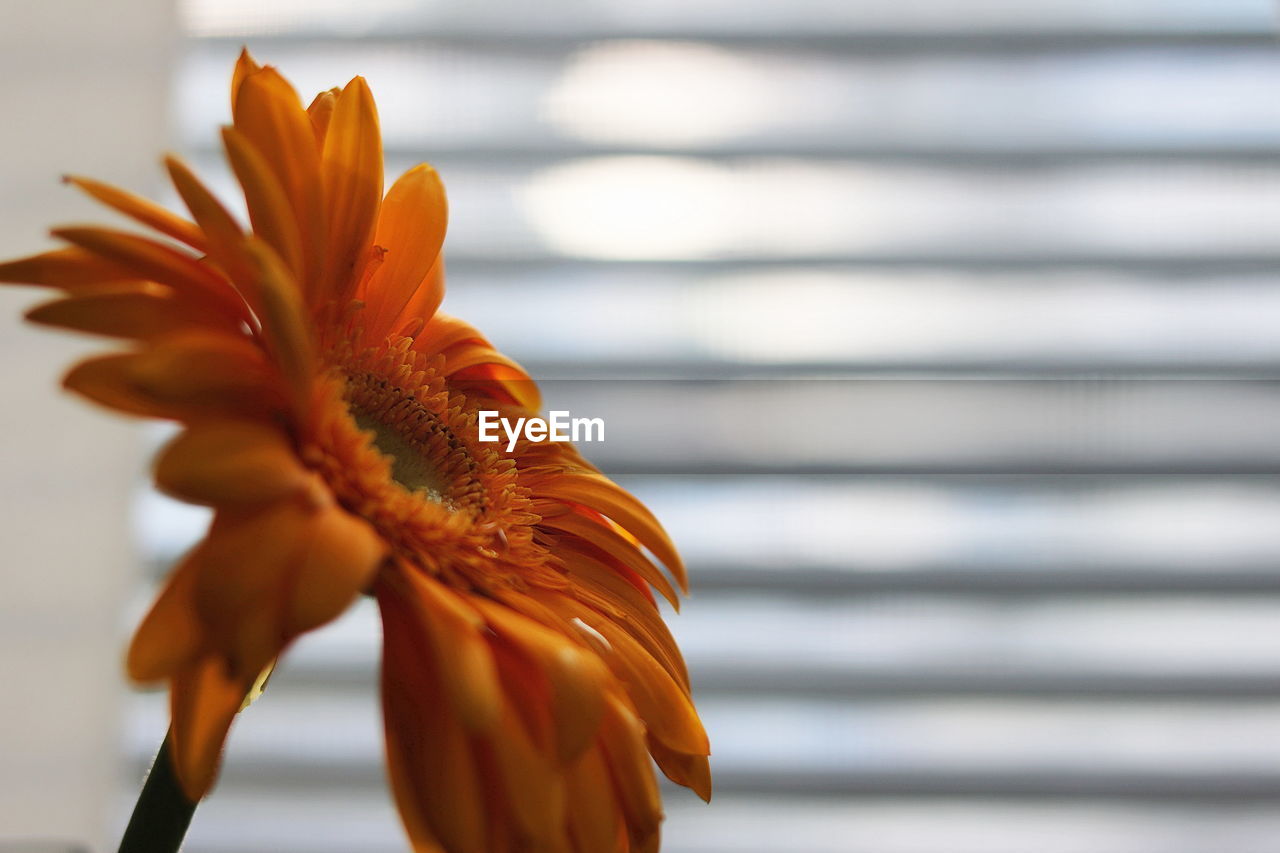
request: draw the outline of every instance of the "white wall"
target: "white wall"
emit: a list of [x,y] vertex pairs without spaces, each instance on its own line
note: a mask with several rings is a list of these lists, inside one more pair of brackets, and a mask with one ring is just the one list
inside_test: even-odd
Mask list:
[[[94,341],[23,325],[20,311],[47,297],[36,289],[0,289],[0,686],[0,845],[18,838],[63,839],[114,850],[114,792],[118,777],[124,603],[140,572],[128,523],[130,491],[144,465],[138,427],[65,395],[56,385],[65,366],[79,354],[99,349]],[[96,208],[57,182],[63,171],[86,173],[150,192],[159,182],[158,156],[166,144],[168,81],[177,24],[170,0],[46,0],[31,2],[6,1],[0,33],[0,255],[7,257],[45,248],[50,223],[102,219]]]

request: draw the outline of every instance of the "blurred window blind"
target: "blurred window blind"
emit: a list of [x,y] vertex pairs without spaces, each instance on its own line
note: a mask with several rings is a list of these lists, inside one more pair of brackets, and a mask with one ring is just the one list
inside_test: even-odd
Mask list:
[[[672,624],[686,651],[715,751],[713,805],[670,791],[665,849],[677,853],[1028,851],[1147,853],[1274,850],[1280,831],[1280,405],[1274,380],[1280,361],[1280,65],[1271,4],[1241,0],[954,0],[474,3],[187,0],[174,103],[180,149],[233,194],[215,147],[232,60],[242,43],[289,75],[305,96],[363,73],[380,101],[390,174],[427,159],[444,175],[451,202],[448,311],[472,320],[538,377],[690,379],[688,421],[726,411],[787,417],[792,376],[891,379],[856,387],[859,428],[824,454],[797,458],[732,429],[681,454],[672,413],[655,413],[652,444],[587,446],[591,458],[651,503],[689,559],[695,595]],[[364,607],[297,645],[269,693],[235,728],[223,782],[194,823],[191,853],[390,851],[406,847],[385,790],[376,691],[376,614]],[[201,532],[201,514],[146,495],[138,518],[159,572]],[[140,699],[129,746],[141,767],[165,728],[162,699]],[[921,412],[921,432],[905,435],[873,415],[906,399]],[[981,385],[981,418],[947,404],[959,382],[1014,379]],[[675,460],[655,474],[645,453]]]

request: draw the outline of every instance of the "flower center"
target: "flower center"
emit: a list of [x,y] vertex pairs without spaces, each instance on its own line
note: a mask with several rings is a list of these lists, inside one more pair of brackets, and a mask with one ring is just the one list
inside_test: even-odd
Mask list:
[[367,414],[357,411],[352,414],[360,429],[374,432],[373,444],[380,452],[391,459],[391,475],[394,480],[409,491],[418,493],[438,503],[446,503],[445,494],[449,485],[431,462],[421,454],[417,448],[391,429]]
[[486,489],[477,474],[477,466],[466,445],[453,429],[449,419],[458,413],[448,407],[444,394],[429,394],[422,399],[372,373],[360,372],[347,375],[347,399],[352,416],[359,428],[374,433],[373,446],[391,461],[391,478],[406,490],[455,512],[464,512],[474,517],[482,515],[487,505]]

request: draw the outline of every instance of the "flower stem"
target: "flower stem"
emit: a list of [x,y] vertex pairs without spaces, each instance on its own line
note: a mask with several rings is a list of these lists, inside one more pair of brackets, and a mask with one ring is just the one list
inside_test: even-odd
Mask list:
[[142,789],[119,847],[119,853],[176,853],[181,845],[196,807],[183,793],[176,777],[170,752],[171,730],[164,739]]

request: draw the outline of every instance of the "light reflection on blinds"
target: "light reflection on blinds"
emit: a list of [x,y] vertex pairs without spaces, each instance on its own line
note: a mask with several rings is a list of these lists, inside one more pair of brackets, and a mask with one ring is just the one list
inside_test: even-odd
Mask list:
[[[1280,538],[1274,382],[1280,362],[1280,104],[1271,7],[1243,0],[797,2],[361,3],[189,0],[174,106],[181,148],[208,174],[219,175],[212,128],[225,117],[227,69],[242,40],[310,92],[364,73],[378,96],[393,171],[430,158],[448,183],[451,205],[449,309],[481,323],[499,346],[543,376],[1171,376],[1231,376],[1203,412],[1173,384],[1127,382],[1099,391],[1066,383],[990,385],[986,404],[958,418],[943,394],[907,382],[865,392],[857,442],[833,443],[829,455],[802,458],[739,429],[680,446],[656,418],[649,439],[596,454],[664,518],[690,562],[695,595],[672,625],[687,652],[716,753],[717,796],[710,808],[672,791],[664,850],[691,853],[1153,852],[1270,851],[1280,831]],[[223,784],[201,811],[187,847],[193,853],[404,850],[384,786],[375,690],[376,618],[366,606],[299,645],[262,701],[235,728]],[[140,531],[161,568],[199,534],[204,516],[148,496],[140,500]],[[163,702],[140,700],[128,744],[140,767],[163,728]],[[744,418],[773,404],[750,383],[732,383],[707,405]],[[917,394],[915,434],[876,417],[875,394]],[[643,461],[664,451],[661,473]]]

